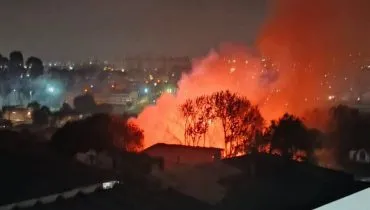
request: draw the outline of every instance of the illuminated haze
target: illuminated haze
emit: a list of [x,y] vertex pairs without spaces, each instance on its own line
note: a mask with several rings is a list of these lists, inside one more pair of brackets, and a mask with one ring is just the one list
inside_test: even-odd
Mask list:
[[[280,0],[271,5],[270,15],[265,24],[255,45],[260,53],[256,54],[243,47],[230,45],[222,46],[217,52],[213,51],[205,58],[194,62],[192,72],[188,75],[184,75],[178,85],[179,89],[176,96],[165,94],[158,99],[156,105],[146,108],[135,120],[144,130],[146,147],[158,142],[175,143],[183,142],[183,121],[178,112],[178,106],[188,98],[192,98],[222,90],[229,90],[245,96],[260,107],[262,113],[266,120],[275,119],[286,111],[299,115],[307,109],[328,105],[328,95],[333,94],[339,95],[348,91],[353,87],[353,94],[357,94],[362,91],[358,81],[359,78],[366,78],[358,68],[365,60],[361,58],[369,54],[370,20],[367,10],[370,6],[370,2],[365,0],[349,1],[320,0],[312,1]],[[208,133],[209,146],[223,147],[223,139],[216,126]],[[278,76],[274,79],[268,79],[266,83],[263,79],[271,73],[260,61],[265,57],[271,58],[274,64],[273,71],[278,71]],[[356,55],[356,60],[352,57]]]

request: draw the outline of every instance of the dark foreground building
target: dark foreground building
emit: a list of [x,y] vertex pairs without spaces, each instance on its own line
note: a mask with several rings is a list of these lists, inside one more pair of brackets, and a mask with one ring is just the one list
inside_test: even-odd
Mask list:
[[144,150],[143,152],[148,155],[154,158],[158,158],[162,159],[164,169],[170,169],[177,166],[182,165],[194,165],[206,163],[211,163],[221,159],[222,149],[218,148],[208,147],[198,147],[182,145],[170,144],[158,143]]
[[323,168],[304,163],[300,163],[269,155],[251,155],[224,160],[228,164],[232,165],[242,170],[242,174],[232,177],[226,178],[220,181],[227,189],[228,192],[222,201],[218,206],[218,209],[237,209],[296,210],[307,210],[314,209],[369,187],[369,183],[360,182],[356,181],[353,175],[341,172]]
[[[41,155],[41,150],[31,154],[17,150],[8,154],[2,150],[0,157],[0,163],[4,169],[0,175],[2,183],[0,190],[0,210],[31,209],[58,209],[62,210],[77,209],[91,209],[108,210],[112,209],[145,210],[200,209],[204,210],[211,209],[222,210],[237,209],[280,210],[298,210],[313,209],[361,190],[367,188],[368,184],[355,181],[353,176],[345,173],[330,170],[303,163],[299,163],[274,156],[264,155],[251,155],[224,160],[220,162],[239,169],[241,173],[221,178],[218,182],[225,188],[225,195],[216,203],[211,205],[201,201],[194,196],[182,193],[174,186],[164,188],[145,170],[139,169],[148,162],[138,156],[127,158],[130,163],[120,172],[109,170],[103,170],[86,166],[70,159],[47,153]],[[207,176],[214,176],[225,171],[216,171]],[[185,174],[189,177],[198,175],[194,174]],[[201,165],[194,168],[201,169]],[[214,164],[212,161],[205,164]]]
[[147,160],[139,155],[132,154],[126,157],[129,162],[126,168],[122,168],[122,172],[118,172],[114,170],[104,170],[87,166],[76,161],[72,158],[67,158],[43,151],[31,154],[15,152],[9,153],[2,153],[0,156],[0,164],[5,168],[0,175],[2,183],[0,190],[0,210],[32,209],[36,210],[43,209],[77,210],[96,209],[102,210],[125,209],[135,209],[139,210],[152,209],[164,210],[181,209],[200,209],[205,210],[210,208],[210,205],[202,202],[171,189],[163,189],[155,182],[147,178],[149,171],[142,170],[143,166],[147,166]]

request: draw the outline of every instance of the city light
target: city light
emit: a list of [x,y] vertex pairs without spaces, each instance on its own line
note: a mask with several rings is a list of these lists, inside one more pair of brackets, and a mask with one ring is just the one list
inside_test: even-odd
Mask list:
[[148,93],[149,91],[149,89],[148,88],[144,88],[144,93]]
[[330,95],[329,97],[328,95],[328,100],[334,100],[335,98],[335,96],[334,95]]
[[54,93],[55,92],[55,88],[53,87],[48,87],[47,90],[49,93]]

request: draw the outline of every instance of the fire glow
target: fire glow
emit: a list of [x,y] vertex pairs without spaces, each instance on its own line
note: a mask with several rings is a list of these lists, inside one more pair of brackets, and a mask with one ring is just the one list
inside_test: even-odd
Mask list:
[[[365,9],[370,7],[370,1],[363,1],[339,2],[334,0],[320,1],[309,1],[281,0],[276,2],[270,16],[264,26],[256,43],[259,53],[253,53],[248,49],[239,46],[223,45],[217,52],[212,51],[204,58],[194,61],[191,73],[187,75],[184,74],[178,84],[178,91],[176,95],[165,93],[156,101],[156,105],[147,107],[134,121],[144,130],[145,139],[144,146],[147,147],[160,142],[178,144],[183,143],[184,135],[184,121],[179,112],[179,107],[187,99],[192,99],[204,95],[210,95],[216,91],[227,90],[246,97],[254,104],[258,105],[266,123],[279,117],[286,112],[298,115],[309,109],[332,103],[336,93],[351,90],[352,93],[362,87],[353,87],[353,85],[360,85],[356,78],[361,78],[360,71],[353,71],[354,67],[361,65],[362,59],[369,55],[370,45],[369,39],[370,35],[370,28],[364,28],[364,24],[370,22],[369,18],[362,15],[368,13]],[[223,148],[224,142],[218,123],[214,121],[208,132],[207,146],[219,147]],[[347,57],[350,52],[361,52],[362,57],[353,62],[354,56]],[[329,83],[332,76],[344,79]]]

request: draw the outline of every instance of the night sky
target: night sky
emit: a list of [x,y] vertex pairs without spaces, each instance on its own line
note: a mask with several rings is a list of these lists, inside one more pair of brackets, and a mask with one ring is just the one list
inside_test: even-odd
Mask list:
[[172,55],[176,56],[185,55],[196,56],[204,54],[211,48],[223,42],[240,42],[248,44],[253,43],[266,15],[266,0],[103,0],[2,0],[0,16],[1,33],[0,40],[0,53],[6,55],[13,50],[21,50],[26,56],[33,55],[38,56],[45,60],[75,60],[86,59],[92,56],[102,59],[116,60],[125,55],[146,54],[151,55]]

